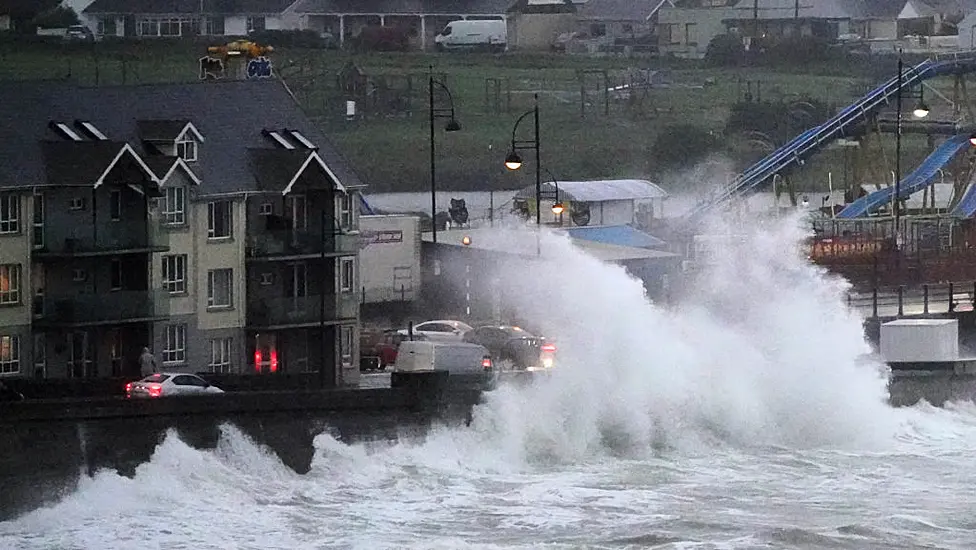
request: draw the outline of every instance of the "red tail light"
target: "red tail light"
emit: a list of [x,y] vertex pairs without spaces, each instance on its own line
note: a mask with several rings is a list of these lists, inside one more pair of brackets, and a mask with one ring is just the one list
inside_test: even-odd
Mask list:
[[262,355],[260,351],[261,350],[256,350],[254,354],[254,361],[255,369],[259,374],[261,370]]
[[490,357],[486,356],[484,356],[482,362],[482,366],[484,370],[492,370],[492,362]]
[[550,343],[546,343],[541,346],[541,351],[546,352],[553,353],[556,351],[556,347],[554,344]]
[[131,391],[132,387],[132,383],[131,382],[126,384],[125,389],[127,394],[132,392]]
[[162,385],[153,383],[148,386],[149,392],[150,397],[157,397],[161,396],[162,392]]
[[278,360],[277,353],[276,349],[272,349],[270,356],[270,370],[273,374],[277,371],[278,367]]

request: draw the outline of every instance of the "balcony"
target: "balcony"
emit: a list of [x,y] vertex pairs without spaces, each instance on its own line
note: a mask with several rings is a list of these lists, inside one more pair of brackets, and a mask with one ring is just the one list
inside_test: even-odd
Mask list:
[[169,313],[169,295],[164,291],[154,290],[152,291],[125,291],[105,292],[97,295],[91,294],[75,294],[49,295],[35,298],[33,310],[36,324],[42,326],[68,326],[120,324],[134,322],[145,322],[166,318]]
[[[301,297],[255,298],[249,301],[247,315],[248,327],[263,328],[318,325],[322,322],[333,325],[334,321],[356,319],[359,308],[359,296],[354,293],[341,294],[315,295]],[[324,315],[321,311],[324,299]]]
[[156,224],[150,224],[148,233],[142,225],[133,225],[113,235],[101,235],[96,239],[86,236],[80,238],[66,237],[57,239],[45,238],[44,246],[34,250],[33,257],[40,259],[55,259],[77,257],[110,256],[125,254],[146,254],[156,252],[164,252],[170,249]]
[[329,233],[322,235],[318,230],[280,230],[278,231],[268,231],[248,237],[246,255],[249,260],[266,261],[301,259],[324,255],[331,256],[348,255],[357,253],[359,249],[359,234],[335,234]]

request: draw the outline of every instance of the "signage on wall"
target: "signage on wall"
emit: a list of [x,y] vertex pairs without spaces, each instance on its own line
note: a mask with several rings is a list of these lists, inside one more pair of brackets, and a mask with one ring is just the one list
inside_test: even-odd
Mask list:
[[386,231],[363,231],[360,235],[360,239],[361,247],[364,248],[373,244],[393,244],[403,242],[403,230],[388,230]]
[[221,59],[209,56],[199,58],[199,77],[201,80],[220,79],[224,77],[224,64]]
[[272,75],[272,64],[270,58],[263,56],[261,56],[247,61],[246,72],[246,76],[248,79],[261,78],[270,78]]

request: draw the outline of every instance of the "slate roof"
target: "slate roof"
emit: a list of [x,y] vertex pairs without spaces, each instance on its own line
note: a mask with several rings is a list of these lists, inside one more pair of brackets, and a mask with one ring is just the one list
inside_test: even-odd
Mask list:
[[429,15],[503,15],[512,2],[508,0],[298,0],[292,11],[298,14],[421,14]]
[[87,141],[77,142],[64,140],[56,141],[51,140],[39,143],[47,181],[56,181],[63,185],[91,185],[98,179],[126,144],[118,141]]
[[171,141],[176,139],[190,121],[184,120],[140,120],[136,122],[139,134],[143,140],[154,141]]
[[[263,129],[284,127],[298,130],[318,147],[317,152],[344,186],[361,186],[362,182],[317,126],[310,121],[279,81],[266,80],[130,86],[82,87],[56,82],[0,83],[0,119],[7,121],[0,128],[0,158],[7,159],[0,164],[0,189],[62,183],[61,177],[76,181],[72,169],[85,181],[90,174],[87,167],[81,168],[82,159],[100,174],[108,165],[103,156],[106,145],[90,145],[93,155],[85,160],[78,157],[88,142],[77,144],[64,139],[49,127],[49,122],[89,121],[111,141],[128,143],[156,171],[158,166],[172,166],[173,159],[154,156],[140,137],[140,120],[190,121],[206,140],[198,148],[198,161],[189,163],[190,168],[202,181],[199,191],[203,195],[262,190],[266,175],[256,175],[252,168],[252,150],[280,150],[275,144],[261,133]],[[275,188],[283,190],[291,175]],[[166,174],[160,169],[157,176]]]
[[294,4],[296,0],[93,0],[95,1],[82,11],[86,14],[233,14],[281,13]]
[[643,22],[651,18],[662,6],[667,4],[669,0],[588,0],[579,10],[580,18],[588,20],[619,21],[626,21]]

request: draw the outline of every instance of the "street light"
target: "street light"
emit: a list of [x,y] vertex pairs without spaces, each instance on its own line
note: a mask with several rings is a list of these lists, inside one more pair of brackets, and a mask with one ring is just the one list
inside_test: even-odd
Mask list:
[[[535,167],[536,177],[536,226],[541,225],[541,169],[540,150],[538,94],[534,94],[534,108],[520,116],[513,127],[510,151],[506,157],[505,162],[506,168],[513,171],[522,168],[522,159],[517,150],[534,149],[536,163]],[[534,135],[532,140],[517,140],[516,136],[519,124],[529,115],[533,115],[534,121]]]
[[901,242],[900,233],[900,218],[901,214],[900,203],[901,175],[901,153],[902,107],[903,67],[902,51],[899,47],[898,54],[898,75],[896,97],[897,102],[896,111],[896,141],[895,164],[895,185],[893,211],[894,217],[894,225],[895,243],[896,249],[900,249]]
[[919,101],[913,111],[913,115],[917,118],[921,119],[927,117],[930,111],[929,107],[925,104],[924,99],[924,84],[920,85],[919,97]]
[[558,222],[561,227],[562,224],[562,214],[565,210],[565,207],[559,199],[559,192],[558,181],[552,173],[546,167],[545,171],[555,188],[555,198],[553,206],[551,208],[552,214],[559,216]]
[[[429,104],[430,181],[432,241],[437,243],[436,202],[435,144],[435,119],[447,117],[448,121],[444,128],[446,132],[452,132],[460,130],[460,126],[456,119],[452,93],[444,83],[434,78],[432,64],[429,68],[429,84],[428,88]],[[434,93],[435,85],[442,89],[446,93],[450,104],[450,108],[435,108],[434,99]]]

